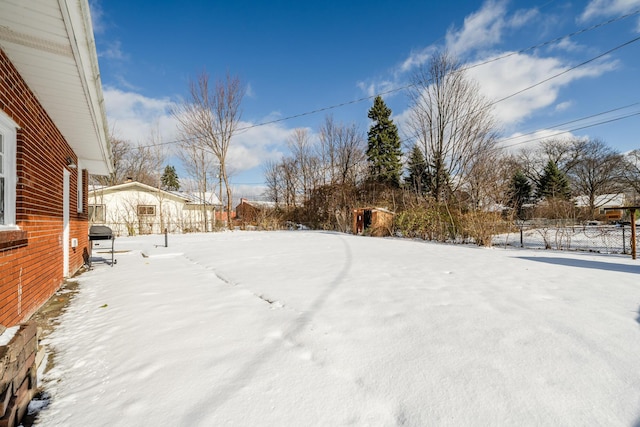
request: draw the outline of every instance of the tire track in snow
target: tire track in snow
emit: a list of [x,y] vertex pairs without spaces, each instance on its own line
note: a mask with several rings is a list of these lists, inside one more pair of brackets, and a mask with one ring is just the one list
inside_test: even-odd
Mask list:
[[[350,246],[342,237],[336,236],[344,246],[344,263],[342,268],[319,296],[313,302],[307,311],[301,312],[297,318],[292,321],[290,326],[282,335],[282,339],[275,340],[264,349],[258,353],[247,363],[239,368],[236,373],[197,402],[191,406],[191,410],[187,411],[190,415],[187,419],[182,420],[182,424],[191,424],[206,420],[222,406],[239,392],[251,384],[251,381],[263,365],[265,365],[282,346],[282,341],[297,342],[296,338],[309,324],[315,316],[322,308],[331,294],[341,285],[351,269],[353,257]],[[191,259],[190,261],[207,269],[211,269]],[[252,292],[259,298],[263,298]]]
[[215,277],[224,283],[232,287],[237,287],[245,290],[260,300],[270,305],[271,309],[287,309],[293,311],[298,314],[302,313],[301,312],[290,307],[278,300],[274,300],[263,294],[259,294],[244,286],[222,275],[212,267],[206,265],[188,256],[184,255],[185,259],[194,265],[211,272],[215,275]]

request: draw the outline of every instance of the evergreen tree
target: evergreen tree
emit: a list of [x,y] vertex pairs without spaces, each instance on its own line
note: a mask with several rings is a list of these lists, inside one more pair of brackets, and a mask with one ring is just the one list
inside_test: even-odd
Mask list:
[[430,184],[430,176],[428,170],[428,166],[422,151],[416,143],[412,149],[408,159],[408,168],[409,176],[405,177],[405,181],[416,194],[423,195],[428,191]]
[[521,170],[518,170],[512,177],[510,188],[509,201],[516,211],[518,219],[523,217],[523,205],[530,201],[532,192],[532,187],[527,178]]
[[550,159],[545,167],[538,186],[536,194],[538,198],[554,198],[566,200],[569,200],[571,195],[568,178],[564,173],[559,170],[555,162]]
[[390,118],[392,111],[386,105],[381,97],[377,96],[372,107],[368,113],[368,118],[374,121],[368,132],[368,148],[366,153],[370,168],[370,173],[373,180],[378,182],[392,185],[398,187],[400,184],[400,179],[402,168],[401,158],[402,154],[401,147],[401,143],[396,126]]
[[179,190],[180,186],[179,179],[174,166],[167,165],[164,170],[161,180],[162,188],[169,191],[175,191]]

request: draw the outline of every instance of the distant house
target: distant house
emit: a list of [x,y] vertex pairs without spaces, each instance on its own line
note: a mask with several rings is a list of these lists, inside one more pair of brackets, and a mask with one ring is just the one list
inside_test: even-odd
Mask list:
[[64,278],[74,275],[83,265],[88,252],[88,215],[87,198],[89,174],[108,175],[112,170],[111,149],[108,139],[103,97],[88,0],[40,0],[36,2],[17,0],[1,0],[0,5],[0,323],[10,327],[27,319],[63,284]]
[[142,234],[155,234],[162,233],[166,228],[169,233],[178,233],[212,231],[215,226],[215,208],[221,206],[215,194],[207,192],[205,196],[210,200],[203,200],[191,194],[163,190],[135,181],[113,186],[93,189],[89,193],[89,217],[91,224],[105,225],[112,229],[116,236],[126,236]]
[[393,219],[395,214],[387,209],[371,207],[372,208],[362,208],[353,210],[353,225],[352,230],[355,235],[368,234],[374,236],[387,236],[391,235],[393,227]]
[[[605,208],[615,208],[625,206],[625,195],[621,193],[618,194],[606,194],[597,196],[594,201],[595,211],[589,214],[596,219],[606,219],[606,212]],[[579,196],[574,199],[576,207],[580,209],[585,210],[589,208],[589,200],[588,196]]]
[[241,197],[240,203],[236,207],[235,211],[237,220],[245,224],[250,224],[254,225],[258,223],[260,219],[264,217],[264,215],[272,211],[276,208],[276,204],[274,202],[258,201],[252,201],[242,198]]

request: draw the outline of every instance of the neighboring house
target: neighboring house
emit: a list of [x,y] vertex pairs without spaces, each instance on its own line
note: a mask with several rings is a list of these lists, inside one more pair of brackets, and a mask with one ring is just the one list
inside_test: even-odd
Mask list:
[[[597,196],[594,201],[595,209],[592,216],[596,219],[606,219],[607,214],[605,208],[615,208],[625,206],[625,195],[621,193],[619,194],[606,194]],[[580,209],[587,210],[589,207],[589,200],[588,196],[579,196],[574,199],[576,207]]]
[[245,224],[250,224],[255,225],[268,213],[272,211],[276,208],[276,204],[274,202],[260,201],[252,201],[242,198],[241,199],[235,210],[237,220]]
[[88,255],[88,231],[87,184],[89,174],[107,175],[112,171],[111,150],[107,137],[104,104],[89,8],[87,0],[0,0],[0,324],[11,326],[26,320],[62,285],[64,278],[74,275],[83,265]]
[[89,217],[92,224],[106,225],[118,236],[126,236],[142,234],[155,234],[162,233],[166,228],[169,233],[179,233],[205,231],[211,231],[215,226],[215,207],[221,205],[214,193],[208,193],[204,196],[210,201],[201,199],[191,194],[163,190],[135,181],[131,181],[126,183],[113,186],[93,189],[89,192]]
[[369,234],[373,236],[388,236],[392,234],[394,213],[386,209],[372,207],[374,208],[362,208],[353,210],[353,224],[352,228],[353,234]]

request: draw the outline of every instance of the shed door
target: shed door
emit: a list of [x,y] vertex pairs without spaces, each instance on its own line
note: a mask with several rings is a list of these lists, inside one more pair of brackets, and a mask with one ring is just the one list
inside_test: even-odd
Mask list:
[[372,211],[370,210],[364,210],[364,228],[365,230],[371,227],[372,221]]

